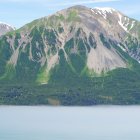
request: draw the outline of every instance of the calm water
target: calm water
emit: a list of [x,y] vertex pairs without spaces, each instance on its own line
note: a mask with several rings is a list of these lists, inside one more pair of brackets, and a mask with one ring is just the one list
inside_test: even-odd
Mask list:
[[108,106],[86,107],[43,107],[45,106],[37,107],[16,107],[0,106],[0,140],[140,140],[140,106],[131,106],[127,107],[123,106]]

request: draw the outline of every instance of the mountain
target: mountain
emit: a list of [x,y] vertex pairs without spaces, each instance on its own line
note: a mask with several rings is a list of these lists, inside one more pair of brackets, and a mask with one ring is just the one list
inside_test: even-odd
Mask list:
[[5,23],[0,22],[0,36],[1,36],[7,33],[8,32],[15,30],[15,28],[10,25],[9,25]]
[[28,24],[17,30],[8,33],[0,38],[0,81],[1,85],[0,90],[0,104],[29,104],[76,105],[112,104],[139,104],[140,102],[140,56],[140,48],[139,44],[140,40],[140,22],[127,16],[116,10],[111,8],[95,8],[93,9],[82,6],[75,6],[65,9],[47,17],[40,18]]

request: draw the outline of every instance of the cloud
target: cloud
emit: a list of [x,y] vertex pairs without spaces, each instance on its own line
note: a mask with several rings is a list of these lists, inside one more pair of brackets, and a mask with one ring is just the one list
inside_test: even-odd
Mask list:
[[60,6],[58,5],[63,6],[73,5],[84,4],[89,4],[98,3],[111,2],[120,1],[118,0],[82,0],[78,1],[72,2],[67,2],[65,1],[64,3],[54,4],[56,5]]
[[76,5],[84,5],[93,4],[97,3],[95,4],[102,3],[116,2],[121,0],[53,0],[50,2],[49,0],[48,4],[46,1],[46,3],[42,3],[44,7],[45,6],[49,8],[53,8],[66,7]]
[[51,0],[0,0],[0,3],[26,3],[39,2],[49,2]]
[[65,5],[78,4],[85,4],[96,3],[111,2],[120,1],[118,0],[73,0],[75,1],[72,0],[71,2],[68,0],[59,0],[59,4],[55,4],[56,3],[54,2],[58,0],[8,0],[4,1],[5,0],[0,0],[0,3],[5,3],[9,2],[14,3],[32,3],[32,2],[36,3],[37,2],[41,4],[42,3],[46,3],[51,4],[52,3],[55,5],[63,5],[61,6]]

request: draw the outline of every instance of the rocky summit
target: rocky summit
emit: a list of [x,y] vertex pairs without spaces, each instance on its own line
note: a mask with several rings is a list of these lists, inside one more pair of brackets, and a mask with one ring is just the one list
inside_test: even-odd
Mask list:
[[8,24],[1,22],[0,23],[0,36],[1,36],[7,33],[8,32],[15,30],[15,28]]
[[[140,56],[140,22],[134,19],[130,18],[123,14],[121,12],[111,8],[93,8],[93,9],[82,6],[74,6],[58,12],[52,15],[35,20],[33,22],[29,23],[17,30],[11,30],[9,26],[2,29],[0,25],[0,51],[0,82],[2,86],[0,88],[0,104],[50,104],[73,105],[113,104],[139,104],[140,102]],[[7,29],[4,36],[5,28]]]

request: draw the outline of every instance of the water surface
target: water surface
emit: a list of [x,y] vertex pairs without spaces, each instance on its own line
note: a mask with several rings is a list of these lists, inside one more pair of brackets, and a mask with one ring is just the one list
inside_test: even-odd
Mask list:
[[140,140],[140,106],[107,106],[85,107],[47,107],[43,106],[37,107],[15,106],[0,106],[0,140]]

